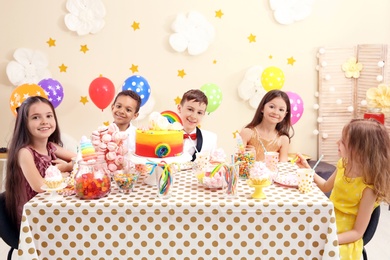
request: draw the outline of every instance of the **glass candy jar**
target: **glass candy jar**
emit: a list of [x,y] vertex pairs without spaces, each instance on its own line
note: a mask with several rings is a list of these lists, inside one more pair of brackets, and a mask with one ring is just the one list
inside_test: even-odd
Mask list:
[[385,122],[385,117],[383,113],[381,112],[381,108],[369,108],[368,107],[367,112],[364,113],[364,119],[367,119],[372,118],[376,120],[382,124],[386,123]]
[[247,145],[244,149],[245,150],[237,150],[234,155],[234,163],[238,163],[239,165],[239,178],[242,179],[248,179],[250,170],[253,166],[254,163],[256,159],[256,152],[255,147],[251,145]]
[[75,176],[75,190],[76,196],[82,199],[98,199],[103,197],[107,195],[110,191],[111,185],[111,181],[105,160],[93,162],[89,162],[79,161],[79,168]]

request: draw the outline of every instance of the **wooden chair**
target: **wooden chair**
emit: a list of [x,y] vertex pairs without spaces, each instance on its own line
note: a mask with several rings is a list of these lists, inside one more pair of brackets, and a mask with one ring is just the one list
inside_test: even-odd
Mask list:
[[19,232],[13,228],[6,213],[5,202],[5,192],[4,192],[0,194],[0,236],[4,241],[7,245],[11,247],[8,254],[7,259],[7,260],[11,260],[12,258],[12,254],[14,249],[18,249],[19,236]]
[[368,243],[370,242],[374,235],[378,225],[380,216],[380,206],[377,206],[372,213],[369,223],[365,232],[363,236],[363,258],[364,260],[368,260],[367,254],[365,249],[364,246]]

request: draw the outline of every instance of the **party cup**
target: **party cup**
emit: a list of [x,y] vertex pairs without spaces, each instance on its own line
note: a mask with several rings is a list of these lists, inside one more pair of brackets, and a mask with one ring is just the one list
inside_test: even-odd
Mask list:
[[297,172],[298,184],[298,188],[301,193],[307,193],[311,192],[313,184],[314,172],[314,170],[310,168],[298,168],[296,174]]
[[277,166],[279,159],[279,153],[277,152],[265,152],[264,154],[265,160],[265,164],[266,166],[271,172],[276,173],[278,169],[277,170]]

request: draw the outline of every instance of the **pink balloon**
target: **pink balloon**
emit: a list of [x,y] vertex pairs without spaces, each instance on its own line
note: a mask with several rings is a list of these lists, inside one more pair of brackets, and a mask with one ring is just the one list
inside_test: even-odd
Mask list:
[[290,100],[291,114],[291,124],[293,125],[297,122],[298,122],[301,117],[302,117],[304,109],[304,104],[302,98],[297,94],[293,92],[287,91],[286,92]]

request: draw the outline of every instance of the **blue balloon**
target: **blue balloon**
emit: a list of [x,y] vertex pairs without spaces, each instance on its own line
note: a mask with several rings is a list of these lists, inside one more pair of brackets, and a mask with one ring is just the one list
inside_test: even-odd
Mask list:
[[149,84],[146,79],[141,76],[137,75],[134,75],[126,79],[122,86],[122,90],[131,90],[137,93],[141,98],[141,107],[148,101],[151,91]]

